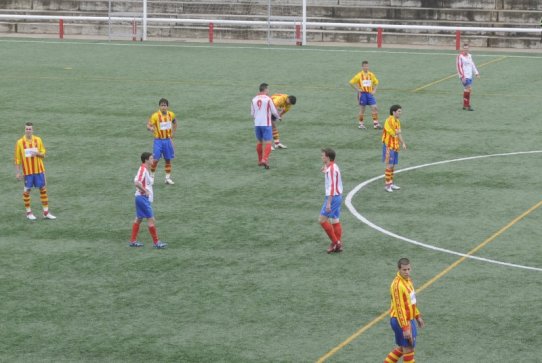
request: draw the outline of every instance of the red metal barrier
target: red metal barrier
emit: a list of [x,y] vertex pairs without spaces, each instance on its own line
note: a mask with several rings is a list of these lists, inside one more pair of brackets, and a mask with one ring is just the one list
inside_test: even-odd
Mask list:
[[458,30],[456,30],[456,50],[459,50],[461,45],[460,42],[461,44],[461,38],[460,31]]
[[382,47],[382,43],[383,37],[382,35],[383,31],[381,27],[380,26],[377,30],[377,47],[380,48]]
[[296,24],[295,27],[295,33],[296,45],[298,46],[302,46],[301,31],[301,26],[300,24]]
[[64,24],[63,19],[60,19],[59,22],[59,38],[62,39],[64,38]]
[[214,25],[211,21],[211,23],[209,23],[209,43],[211,43],[212,44],[214,40]]

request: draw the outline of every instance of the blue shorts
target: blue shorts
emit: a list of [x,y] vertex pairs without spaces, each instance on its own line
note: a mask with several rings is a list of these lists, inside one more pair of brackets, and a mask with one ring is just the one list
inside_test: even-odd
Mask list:
[[153,218],[154,216],[152,206],[150,201],[149,201],[148,197],[140,195],[135,197],[136,217],[140,219],[147,218]]
[[153,157],[155,160],[159,160],[163,154],[164,160],[172,160],[175,156],[174,148],[171,139],[154,139],[153,150]]
[[333,196],[331,202],[331,211],[329,212],[326,211],[326,207],[329,196],[325,196],[324,202],[321,209],[320,215],[328,218],[339,219],[340,217],[341,208],[342,202],[342,195],[337,195],[339,196]]
[[255,135],[258,141],[271,141],[272,139],[272,126],[255,126]]
[[26,175],[24,177],[24,182],[25,188],[30,189],[34,187],[38,188],[42,188],[46,185],[45,174],[43,173],[36,173],[38,174],[34,174]]
[[370,105],[368,106],[376,105],[376,99],[373,94],[366,92],[361,92],[359,98],[359,104],[362,106]]
[[417,329],[415,320],[411,320],[410,324],[412,329],[412,344],[408,340],[404,338],[402,329],[399,324],[397,318],[394,317],[390,319],[390,324],[395,334],[395,340],[397,345],[401,347],[415,347],[416,343]]
[[471,85],[472,85],[473,81],[473,79],[471,78],[467,78],[463,81],[462,82],[460,78],[460,80],[462,84],[465,88]]
[[382,161],[387,164],[396,165],[398,164],[399,156],[399,152],[391,149],[389,148],[384,144],[383,145],[382,157]]

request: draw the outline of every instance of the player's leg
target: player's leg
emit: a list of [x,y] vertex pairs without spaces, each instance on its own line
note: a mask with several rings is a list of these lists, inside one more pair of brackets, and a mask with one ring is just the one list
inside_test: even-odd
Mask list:
[[360,104],[359,121],[358,128],[363,130],[367,129],[366,128],[364,124],[364,115],[366,106],[365,105],[364,101],[365,93],[362,93],[360,97]]
[[257,154],[258,158],[258,165],[261,166],[263,165],[262,161],[263,157],[263,134],[262,127],[260,126],[255,126],[255,135],[257,140],[256,147]]
[[274,150],[282,149],[286,149],[288,147],[280,142],[280,134],[278,130],[277,122],[276,121],[272,121],[273,143],[275,143],[274,144],[272,148]]
[[341,209],[342,203],[342,196],[339,195],[332,198],[331,207],[331,211],[329,217],[329,221],[331,224],[337,240],[334,251],[333,252],[343,252],[342,233],[342,226],[340,220]]
[[335,231],[328,217],[332,212],[326,210],[327,200],[331,197],[326,196],[320,212],[319,221],[321,226],[329,238],[331,242],[327,250],[328,254],[334,252],[338,242],[339,241],[335,233]]
[[466,79],[463,83],[464,88],[463,99],[463,110],[473,111],[473,110],[470,103],[472,86],[472,79]]
[[385,179],[384,177],[385,185],[385,190],[389,192],[391,192],[394,190],[390,187],[393,183],[393,168],[394,166],[392,162],[392,150],[384,144],[383,143],[382,160],[386,167],[385,170]]
[[173,185],[174,183],[171,178],[171,174],[172,166],[171,160],[175,158],[175,153],[174,146],[171,139],[165,139],[167,140],[163,140],[163,153],[165,161],[165,183],[168,184]]
[[31,199],[30,192],[33,185],[34,184],[33,179],[33,174],[31,175],[25,175],[24,178],[24,183],[25,185],[23,191],[22,198],[23,196],[23,201],[26,212],[26,218],[30,220],[36,220],[36,218],[32,212],[31,209]]
[[263,143],[263,154],[261,162],[265,169],[269,169],[269,157],[271,153],[272,149],[271,150],[272,142],[272,127],[270,126],[268,127],[262,127],[262,137],[261,139]]
[[[132,231],[130,240],[129,245],[131,247],[141,247],[144,245],[143,244],[137,241],[137,238],[142,220],[142,218],[140,218],[136,217],[132,225]],[[137,201],[136,203],[136,214],[137,212]]]
[[167,247],[167,243],[161,242],[158,238],[157,231],[155,223],[155,218],[153,217],[149,217],[151,218],[147,218],[148,228],[153,241],[153,247],[157,249],[162,249]]
[[402,356],[403,356],[403,352],[401,347],[397,346],[390,352],[384,360],[384,363],[397,363]]
[[378,115],[378,106],[377,108],[376,100],[373,95],[371,95],[372,101],[371,108],[371,112],[372,116],[373,124],[374,129],[381,129],[382,127],[379,122]]
[[156,139],[155,137],[153,144],[153,162],[151,165],[151,173],[153,177],[156,171],[158,163],[162,155],[162,140],[160,139]]
[[40,198],[43,210],[43,216],[45,219],[49,219],[53,220],[57,218],[49,212],[49,208],[48,195],[46,187],[46,181],[44,172],[39,174],[35,174],[34,177],[35,182],[35,186],[39,188],[40,194]]

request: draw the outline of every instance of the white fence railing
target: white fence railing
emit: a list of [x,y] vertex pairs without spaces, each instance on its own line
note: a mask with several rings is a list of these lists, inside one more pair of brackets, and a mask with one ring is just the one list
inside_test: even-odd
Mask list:
[[[66,21],[113,22],[131,22],[135,20],[145,25],[143,28],[142,40],[146,40],[147,34],[146,23],[163,24],[196,24],[207,25],[211,24],[218,25],[236,25],[260,27],[279,26],[295,27],[296,22],[292,21],[265,21],[206,19],[166,18],[127,17],[73,16],[28,15],[0,14],[0,20],[31,20]],[[447,31],[453,33],[458,31],[463,32],[489,32],[542,34],[542,27],[534,27],[528,28],[520,27],[516,28],[508,27],[472,27],[413,25],[381,24],[365,23],[348,23],[310,22],[301,22],[303,31],[303,44],[306,44],[306,29],[317,28],[317,29],[328,28],[338,29],[343,28],[365,30],[363,29],[379,30],[385,29],[414,30],[430,30]]]

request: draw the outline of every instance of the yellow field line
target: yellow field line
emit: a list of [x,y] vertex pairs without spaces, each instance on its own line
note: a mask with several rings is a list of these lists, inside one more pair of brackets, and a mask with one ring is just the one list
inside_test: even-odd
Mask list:
[[[453,74],[433,82],[426,84],[411,91],[413,92],[417,92],[424,89],[445,81],[451,78],[456,77],[457,77],[457,74]],[[485,63],[482,64],[477,68],[481,68],[487,65],[497,62],[501,61],[507,58],[507,56],[503,56],[496,59],[494,59]]]
[[[465,254],[467,255],[460,258],[421,286],[417,291],[419,293],[426,289],[467,259],[467,257],[472,255],[491,242],[522,219],[541,206],[542,206],[542,200],[515,218],[484,241],[477,246]],[[362,327],[341,343],[329,351],[317,360],[317,363],[322,363],[335,354],[362,334],[375,325],[387,316],[388,316],[389,312],[385,311],[366,325]]]

